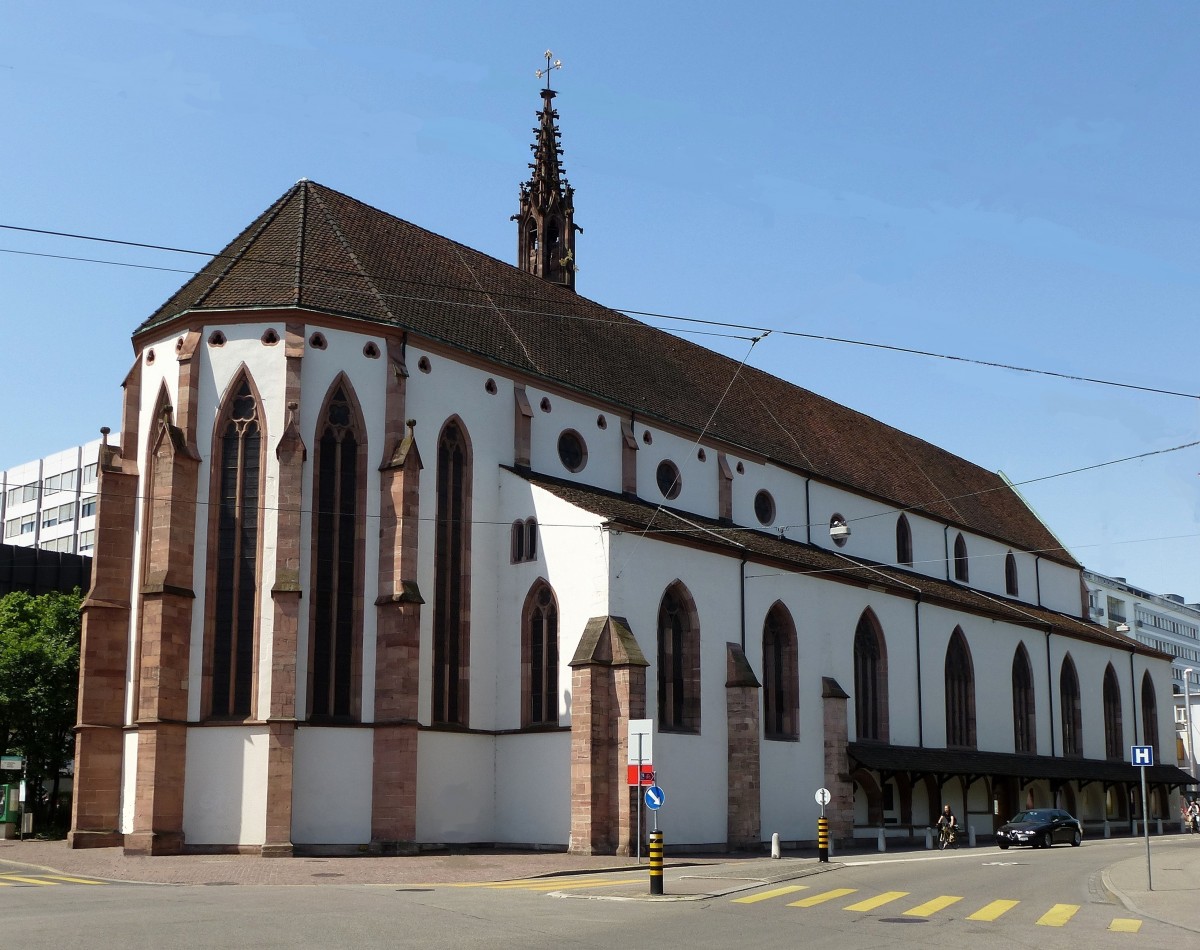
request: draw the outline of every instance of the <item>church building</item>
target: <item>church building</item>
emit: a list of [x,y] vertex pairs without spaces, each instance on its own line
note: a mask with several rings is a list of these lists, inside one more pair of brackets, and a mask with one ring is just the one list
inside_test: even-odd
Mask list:
[[227,851],[281,856],[316,849],[400,853],[421,847],[487,843],[627,854],[636,849],[638,790],[627,785],[628,722],[652,719],[652,767],[668,798],[661,813],[669,847],[757,848],[774,833],[803,847],[816,840],[819,787],[832,793],[825,814],[839,846],[882,834],[918,841],[945,801],[982,837],[1027,804],[1071,809],[1090,834],[1126,833],[1143,811],[1129,745],[1154,747],[1149,817],[1167,817],[1187,776],[1176,766],[1170,657],[1089,620],[1081,568],[1001,476],[814,393],[646,325],[576,294],[574,195],[563,173],[555,92],[546,84],[529,179],[519,189],[516,267],[308,180],[297,182],[135,330],[119,433],[100,447],[94,573],[85,606],[71,845],[149,854]]

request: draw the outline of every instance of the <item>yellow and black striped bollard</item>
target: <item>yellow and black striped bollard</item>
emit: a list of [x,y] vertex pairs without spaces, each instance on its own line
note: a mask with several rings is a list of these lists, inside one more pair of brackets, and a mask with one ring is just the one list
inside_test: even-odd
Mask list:
[[819,862],[825,863],[829,863],[829,851],[828,820],[824,817],[818,818],[818,842]]
[[663,832],[659,830],[650,831],[649,842],[649,855],[650,895],[660,895],[664,894],[663,881]]

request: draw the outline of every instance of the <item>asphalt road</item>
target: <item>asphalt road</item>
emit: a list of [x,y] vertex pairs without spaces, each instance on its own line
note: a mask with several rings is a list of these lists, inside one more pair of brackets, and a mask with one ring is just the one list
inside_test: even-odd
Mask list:
[[645,893],[645,874],[566,877],[515,886],[493,882],[405,885],[286,886],[87,884],[65,880],[22,883],[14,871],[0,891],[0,931],[4,945],[28,950],[110,947],[131,948],[404,948],[649,948],[653,947],[724,948],[923,948],[1148,948],[1194,946],[1195,936],[1154,920],[1138,920],[1103,891],[1099,871],[1112,861],[1118,845],[1099,842],[1076,849],[1061,846],[1048,851],[979,849],[848,860],[847,866],[789,882],[743,888],[701,901],[658,902],[630,899]]

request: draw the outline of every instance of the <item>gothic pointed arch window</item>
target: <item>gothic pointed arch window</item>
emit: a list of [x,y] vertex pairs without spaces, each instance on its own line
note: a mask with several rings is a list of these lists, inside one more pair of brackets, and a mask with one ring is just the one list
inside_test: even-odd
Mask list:
[[660,602],[657,627],[658,651],[657,671],[659,728],[664,731],[699,734],[701,721],[700,690],[700,636],[698,619],[692,597],[685,586],[677,581],[668,587]]
[[210,589],[207,621],[204,708],[208,716],[221,719],[250,718],[254,713],[257,641],[257,607],[259,590],[264,434],[260,405],[249,376],[243,371],[228,389],[220,410],[214,438],[211,511],[214,519],[209,535],[216,541],[210,548],[209,563]]
[[875,615],[868,607],[860,617],[855,632],[853,652],[854,678],[855,730],[856,739],[888,741],[889,735],[887,655],[885,638]]
[[1081,700],[1079,681],[1074,663],[1069,654],[1063,660],[1060,675],[1060,692],[1063,756],[1079,756],[1083,755]]
[[469,621],[469,552],[471,517],[471,452],[465,428],[455,417],[444,425],[438,441],[437,461],[434,565],[432,722],[467,726],[469,708],[470,648]]
[[315,443],[312,525],[312,566],[308,690],[308,714],[311,719],[353,721],[361,716],[361,653],[366,465],[366,438],[361,415],[348,380],[340,376],[331,389],[319,417]]
[[1006,593],[1010,596],[1016,597],[1019,593],[1019,588],[1016,559],[1012,551],[1006,553],[1005,564],[1005,583]]
[[901,514],[898,518],[896,524],[896,559],[898,564],[912,566],[913,560],[913,553],[911,527],[905,514]]
[[954,544],[954,579],[963,583],[969,582],[969,563],[967,545],[963,536],[960,532],[956,537]]
[[552,588],[545,580],[539,578],[532,586],[526,598],[522,614],[521,676],[522,684],[522,726],[557,725],[559,721],[558,690],[559,647],[558,642],[559,621],[558,604]]
[[1103,685],[1103,706],[1106,758],[1113,760],[1124,760],[1124,749],[1120,686],[1114,669],[1110,662],[1105,671]]
[[1036,754],[1036,726],[1034,686],[1032,666],[1024,644],[1020,644],[1015,652],[1012,668],[1012,693],[1013,703],[1014,749],[1017,753]]
[[798,737],[798,666],[796,629],[790,613],[781,602],[776,602],[768,612],[764,622],[762,638],[763,664],[763,709],[765,738],[773,739],[794,739]]
[[956,627],[952,634],[947,648],[945,662],[945,690],[947,747],[975,748],[976,744],[975,698],[973,664],[965,637],[960,627]]
[[1153,681],[1148,670],[1143,674],[1141,692],[1141,700],[1144,743],[1152,747],[1155,754],[1155,762],[1159,761],[1159,739],[1157,701]]

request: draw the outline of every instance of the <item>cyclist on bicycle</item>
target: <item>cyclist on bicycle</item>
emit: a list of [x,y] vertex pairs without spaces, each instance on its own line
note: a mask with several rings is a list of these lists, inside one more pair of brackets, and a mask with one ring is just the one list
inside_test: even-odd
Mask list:
[[957,830],[957,820],[949,804],[945,804],[937,822],[937,827],[939,831],[939,838],[944,848],[947,843],[954,844],[956,840]]

